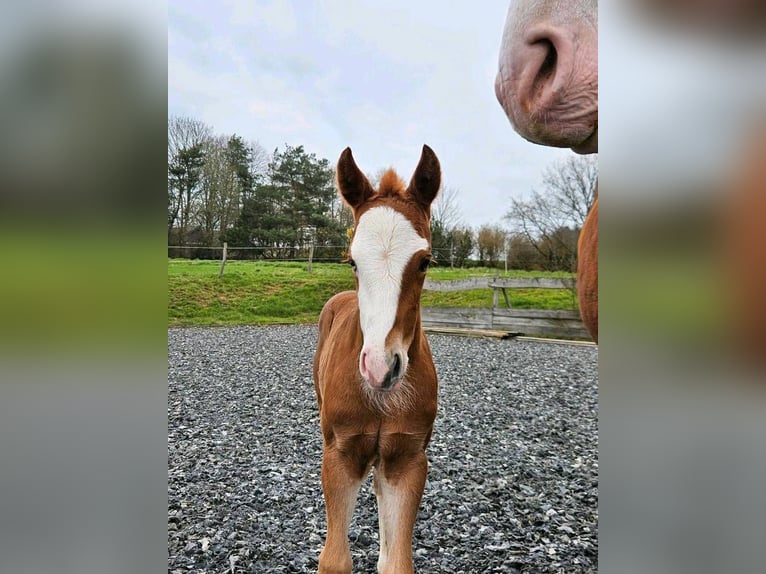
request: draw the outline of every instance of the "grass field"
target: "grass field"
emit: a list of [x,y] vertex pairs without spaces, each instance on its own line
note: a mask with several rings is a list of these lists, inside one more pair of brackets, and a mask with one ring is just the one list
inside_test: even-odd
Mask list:
[[[353,274],[347,265],[331,263],[315,263],[311,274],[306,272],[306,262],[258,262],[230,261],[226,264],[224,276],[218,279],[220,262],[214,261],[170,259],[168,263],[168,319],[170,325],[229,325],[315,322],[325,301],[337,292],[354,288]],[[571,290],[533,289],[508,290],[512,306],[519,308],[560,309],[576,309],[576,298]],[[423,292],[424,306],[488,307],[492,304],[492,289],[482,289],[460,292]],[[428,271],[429,277],[435,280],[450,280],[495,275],[497,270],[484,268],[464,269],[441,268],[437,266]],[[507,274],[501,273],[501,277],[535,276],[566,277],[567,273],[554,273],[514,271]]]

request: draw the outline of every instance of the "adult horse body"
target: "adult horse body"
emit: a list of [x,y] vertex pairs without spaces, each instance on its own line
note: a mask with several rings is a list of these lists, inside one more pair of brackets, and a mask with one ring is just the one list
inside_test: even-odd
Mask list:
[[378,507],[380,534],[379,573],[413,573],[412,540],[414,524],[425,484],[428,462],[424,451],[430,439],[437,408],[437,380],[429,346],[421,326],[420,297],[427,267],[430,262],[430,206],[439,191],[441,174],[438,158],[426,145],[408,187],[390,170],[384,174],[376,192],[355,163],[350,148],[341,153],[337,168],[337,182],[342,198],[353,209],[355,226],[348,257],[355,274],[356,290],[341,293],[328,300],[320,316],[318,346],[314,360],[314,379],[323,437],[322,483],[327,515],[327,539],[319,559],[319,572],[352,572],[352,563],[347,532],[360,486],[372,467]]
[[[509,8],[500,49],[499,68],[495,84],[496,96],[515,130],[527,140],[541,145],[570,148],[577,153],[594,153],[598,151],[598,109],[597,0],[512,0]],[[582,318],[594,340],[598,342],[598,201],[597,197],[583,226],[578,244],[578,296]]]

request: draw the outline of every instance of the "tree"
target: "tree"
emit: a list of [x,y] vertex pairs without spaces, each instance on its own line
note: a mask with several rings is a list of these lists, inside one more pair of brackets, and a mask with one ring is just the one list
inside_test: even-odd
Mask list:
[[264,147],[258,141],[251,141],[248,146],[250,163],[249,168],[253,178],[254,185],[263,181],[267,173],[271,157]]
[[[432,249],[438,259],[449,262],[451,266],[455,266],[455,243],[456,237],[455,233],[461,223],[461,219],[457,199],[458,189],[444,186],[441,190],[431,209],[431,221]],[[459,267],[465,261],[465,257],[461,257]],[[461,235],[462,240],[466,238]]]
[[198,192],[202,169],[204,162],[204,155],[202,144],[198,143],[188,148],[180,148],[169,165],[168,235],[170,240],[175,222],[179,221],[178,238],[179,245],[183,245],[186,240],[191,214],[191,206]]
[[204,160],[204,147],[212,132],[209,126],[194,118],[179,116],[170,116],[168,122],[168,241],[171,242],[174,229],[178,223],[178,240],[181,245],[185,242],[189,224],[191,219],[192,205],[197,193],[201,175],[200,171]]
[[286,200],[283,205],[283,212],[289,223],[284,231],[286,234],[283,239],[286,245],[302,247],[307,238],[302,230],[309,228],[322,228],[331,227],[332,223],[330,216],[332,203],[336,194],[334,184],[334,173],[327,159],[318,159],[315,154],[307,154],[302,146],[292,147],[286,144],[284,152],[275,151],[273,160],[269,167],[269,177],[279,196]]
[[511,233],[508,238],[507,243],[507,254],[508,266],[514,269],[537,270],[544,270],[546,266],[544,259],[538,250],[528,238],[526,235],[519,233]]
[[598,174],[596,157],[571,155],[564,160],[548,165],[543,174],[543,182],[546,188],[544,193],[533,190],[530,199],[512,199],[510,208],[505,217],[511,223],[515,232],[526,239],[527,244],[537,251],[544,269],[573,271],[576,267],[577,237],[595,197],[595,193]]
[[479,258],[482,264],[490,266],[495,266],[499,261],[499,257],[504,251],[506,232],[498,226],[484,225],[478,229],[476,241],[479,254]]
[[252,185],[252,178],[250,174],[246,150],[238,136],[219,136],[208,139],[205,145],[205,160],[202,170],[201,191],[195,206],[195,221],[201,233],[201,241],[208,245],[218,244],[221,236],[236,219],[239,214],[241,199],[245,188]]
[[458,188],[443,186],[431,209],[431,218],[432,226],[437,225],[448,235],[455,229],[462,224],[462,220],[457,199],[459,192]]
[[239,189],[240,195],[247,197],[251,194],[254,184],[254,176],[251,170],[252,156],[252,148],[246,144],[241,137],[235,134],[230,137],[226,143],[226,159],[235,176]]
[[275,150],[263,180],[255,183],[252,195],[243,202],[242,210],[236,224],[226,235],[228,240],[235,244],[294,250],[307,247],[310,241],[315,241],[317,246],[342,246],[345,242],[345,230],[343,226],[344,211],[338,204],[334,184],[334,173],[327,159],[318,159],[315,154],[306,152],[302,146],[293,147],[286,144],[284,151]]
[[451,259],[450,248],[450,236],[448,231],[442,227],[441,223],[437,220],[432,219],[430,224],[431,230],[431,249],[436,261],[442,263],[446,262],[450,263]]
[[546,167],[543,173],[543,184],[547,195],[551,197],[557,210],[561,217],[578,229],[582,227],[588,212],[595,199],[596,187],[598,179],[598,155],[577,155],[573,154]]
[[168,118],[168,164],[172,163],[182,149],[189,149],[195,146],[203,144],[206,140],[212,137],[212,130],[208,125],[201,121],[194,118],[183,116],[172,116]]
[[453,229],[450,235],[451,239],[451,262],[454,266],[463,267],[466,261],[470,256],[474,248],[474,234],[472,229],[467,226],[461,226]]

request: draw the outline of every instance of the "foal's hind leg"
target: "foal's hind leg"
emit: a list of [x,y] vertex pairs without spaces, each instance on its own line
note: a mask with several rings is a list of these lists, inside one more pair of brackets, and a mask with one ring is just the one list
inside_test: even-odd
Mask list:
[[352,570],[352,560],[349,547],[348,532],[349,526],[362,480],[352,467],[348,458],[334,448],[326,448],[323,453],[322,474],[322,485],[326,507],[327,523],[327,536],[325,545],[319,557],[319,574],[350,574]]
[[423,450],[395,457],[384,458],[375,472],[375,487],[378,503],[381,549],[377,566],[379,574],[409,574],[413,572],[412,548],[412,540],[414,525],[425,484],[427,469],[427,459]]

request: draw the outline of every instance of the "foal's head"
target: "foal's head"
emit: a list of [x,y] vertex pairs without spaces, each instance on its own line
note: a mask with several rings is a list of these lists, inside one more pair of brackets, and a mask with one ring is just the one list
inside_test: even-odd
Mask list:
[[427,268],[431,260],[430,206],[439,191],[441,176],[439,159],[428,146],[424,146],[420,160],[409,184],[405,184],[391,169],[383,175],[376,191],[355,163],[350,149],[346,148],[340,156],[337,169],[338,186],[343,199],[353,209],[355,225],[348,257],[356,278],[363,346],[359,359],[359,369],[363,377],[372,387],[382,390],[394,390],[399,386],[405,374],[409,360],[408,353],[420,321],[420,297]]

